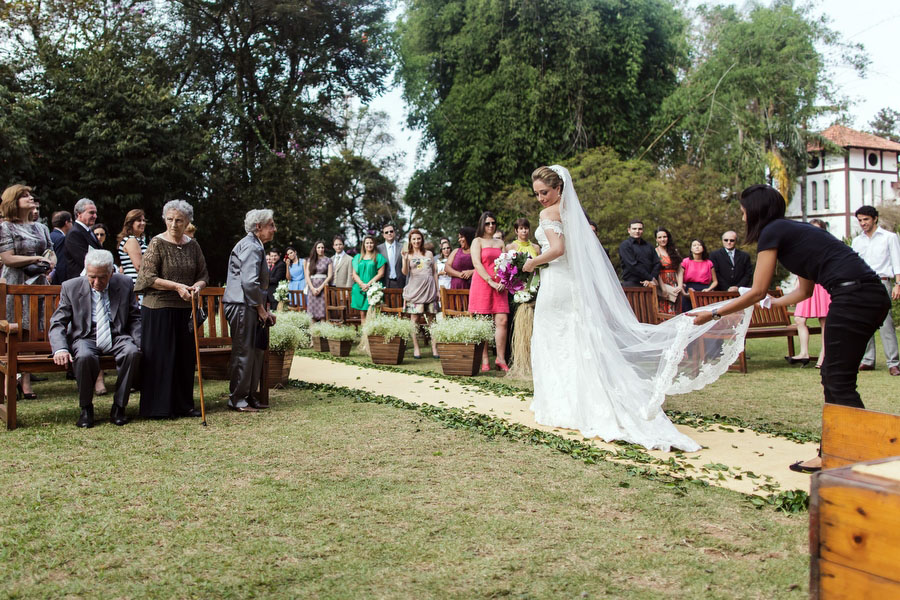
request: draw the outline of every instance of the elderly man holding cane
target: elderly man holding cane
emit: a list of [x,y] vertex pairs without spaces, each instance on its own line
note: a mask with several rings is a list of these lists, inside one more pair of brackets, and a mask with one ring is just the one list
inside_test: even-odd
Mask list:
[[95,393],[94,384],[100,370],[99,358],[106,353],[114,355],[119,375],[109,420],[120,427],[128,422],[124,412],[140,364],[141,324],[141,313],[134,294],[132,281],[129,277],[114,273],[113,255],[108,251],[89,249],[85,259],[86,276],[70,279],[62,284],[59,305],[51,317],[49,335],[55,364],[62,366],[72,362],[77,383],[81,413],[76,425],[85,428],[94,426],[93,397]]
[[259,402],[254,396],[259,386],[264,355],[265,327],[275,323],[275,317],[267,308],[266,302],[269,273],[265,258],[264,244],[272,240],[276,231],[272,209],[255,209],[246,213],[244,224],[247,235],[235,245],[230,255],[227,276],[226,289],[223,299],[225,313],[230,325],[232,340],[230,395],[227,408],[241,412],[255,412],[269,406]]

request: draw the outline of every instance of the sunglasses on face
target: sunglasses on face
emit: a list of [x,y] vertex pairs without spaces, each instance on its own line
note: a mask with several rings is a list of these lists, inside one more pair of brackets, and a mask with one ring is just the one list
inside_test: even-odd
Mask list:
[[724,239],[723,237],[723,242],[736,242],[736,239]]
[[383,231],[384,236],[385,235],[392,234],[395,232],[392,230],[386,230],[388,231]]
[[484,224],[485,226],[492,225],[496,225],[496,221],[485,221]]

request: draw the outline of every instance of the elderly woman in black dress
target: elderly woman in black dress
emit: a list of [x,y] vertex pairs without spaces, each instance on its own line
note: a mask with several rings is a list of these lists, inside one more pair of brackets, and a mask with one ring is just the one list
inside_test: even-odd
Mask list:
[[[825,402],[865,408],[856,389],[857,372],[868,341],[884,320],[891,306],[891,300],[878,277],[856,252],[828,232],[813,225],[785,219],[785,198],[769,185],[754,185],[741,192],[740,202],[746,224],[746,242],[757,242],[758,256],[751,290],[717,309],[693,312],[697,325],[744,309],[765,298],[775,272],[776,260],[798,277],[798,286],[794,291],[772,301],[775,306],[789,306],[810,297],[817,282],[831,294],[828,327],[823,331],[825,356],[821,371]],[[794,470],[818,470],[820,464],[814,459],[803,464],[791,465]]]
[[150,241],[139,271],[135,291],[143,294],[141,313],[142,317],[142,382],[139,414],[143,417],[159,418],[200,415],[193,402],[193,384],[195,364],[194,336],[188,326],[191,320],[191,292],[197,292],[206,286],[209,280],[204,256],[196,240],[185,235],[185,230],[193,218],[193,208],[183,200],[172,200],[164,206],[162,214],[167,230]]
[[[35,277],[42,283],[47,282],[38,271],[48,272],[51,266],[50,261],[41,255],[53,245],[46,225],[33,221],[35,214],[35,201],[31,194],[32,188],[22,185],[13,185],[4,190],[0,204],[0,215],[3,219],[0,229],[0,259],[3,265],[1,276],[10,284],[25,284]],[[34,399],[38,397],[33,392],[29,373],[22,372],[20,387],[24,399]],[[27,330],[31,327],[29,304],[27,298],[23,304],[22,321],[20,325],[23,330]],[[15,322],[13,298],[8,296],[6,308],[6,319],[10,322]]]

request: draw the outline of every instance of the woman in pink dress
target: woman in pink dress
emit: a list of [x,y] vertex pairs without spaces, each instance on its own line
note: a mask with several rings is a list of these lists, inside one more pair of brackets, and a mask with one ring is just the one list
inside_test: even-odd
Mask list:
[[[800,350],[796,356],[786,356],[785,360],[790,364],[800,363],[803,367],[807,366],[810,360],[809,349],[809,329],[806,323],[808,318],[818,318],[822,330],[823,340],[826,318],[831,300],[829,293],[820,284],[815,284],[812,296],[798,303],[794,315],[794,319],[797,325]],[[817,219],[810,219],[809,223],[822,229],[826,228],[824,221]],[[824,357],[824,344],[816,363],[815,368],[821,368]]]
[[[504,242],[493,238],[497,225],[496,217],[487,210],[480,217],[471,249],[472,260],[475,271],[471,284],[468,309],[471,314],[493,315],[495,326],[496,359],[495,364],[500,370],[508,371],[505,356],[509,307],[507,290],[499,281],[495,273],[494,262],[504,250]],[[482,360],[481,372],[490,371],[488,349],[486,344]]]
[[689,290],[702,291],[706,292],[714,290],[718,284],[716,273],[704,242],[695,238],[691,243],[691,255],[682,260],[681,266],[683,270],[682,283],[682,312],[688,312],[692,309]]

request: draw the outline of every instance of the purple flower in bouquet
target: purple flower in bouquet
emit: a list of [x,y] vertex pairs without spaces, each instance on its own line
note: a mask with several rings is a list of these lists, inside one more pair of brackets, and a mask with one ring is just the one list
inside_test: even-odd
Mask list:
[[524,253],[520,253],[514,252],[502,253],[495,261],[495,271],[500,282],[510,292],[514,293],[525,288],[530,275],[521,269],[525,262],[530,256]]

